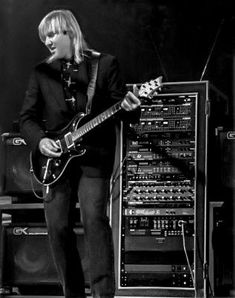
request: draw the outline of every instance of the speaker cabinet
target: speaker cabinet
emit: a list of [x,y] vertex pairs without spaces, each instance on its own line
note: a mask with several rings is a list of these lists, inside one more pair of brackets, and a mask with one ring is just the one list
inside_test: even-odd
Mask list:
[[[44,287],[53,286],[59,286],[59,282],[56,270],[51,253],[48,240],[47,230],[45,226],[33,224],[27,226],[7,226],[3,227],[3,233],[4,250],[2,254],[2,281],[3,287],[17,287],[25,289],[28,287],[34,287],[34,293],[37,286],[43,286]],[[85,251],[84,244],[84,232],[82,227],[75,227],[75,231],[77,238],[77,247],[80,254],[83,267],[86,285],[89,285],[88,266],[88,258]]]
[[233,236],[231,226],[228,221],[228,212],[227,207],[225,202],[220,202],[209,202],[209,268],[209,274],[210,288],[211,292],[208,293],[215,297],[235,297],[230,295],[230,290],[232,290],[233,255]]
[[235,160],[235,131],[222,131],[219,129],[217,129],[216,132],[218,139],[220,163],[221,166],[220,173],[221,182],[224,187],[235,190],[235,166],[234,168]]
[[32,195],[32,184],[33,182],[33,187],[36,192],[41,192],[41,188],[40,184],[36,182],[33,178],[30,173],[30,164],[29,160],[30,150],[25,141],[19,134],[7,133],[2,134],[2,138],[4,145],[4,157],[3,164],[4,162],[3,181],[3,193],[6,195]]

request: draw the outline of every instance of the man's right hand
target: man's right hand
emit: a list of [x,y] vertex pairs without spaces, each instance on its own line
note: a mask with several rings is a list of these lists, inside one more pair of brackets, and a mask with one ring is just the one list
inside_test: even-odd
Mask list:
[[62,154],[60,146],[53,140],[49,138],[44,138],[40,140],[39,145],[39,149],[42,154],[48,157],[58,157]]

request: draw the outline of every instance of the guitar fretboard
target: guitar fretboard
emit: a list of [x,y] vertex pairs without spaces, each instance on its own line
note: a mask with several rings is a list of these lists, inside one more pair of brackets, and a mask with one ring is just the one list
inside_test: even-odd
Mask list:
[[122,109],[121,106],[121,102],[119,102],[117,103],[103,112],[97,116],[80,127],[72,133],[72,139],[74,142],[99,125]]

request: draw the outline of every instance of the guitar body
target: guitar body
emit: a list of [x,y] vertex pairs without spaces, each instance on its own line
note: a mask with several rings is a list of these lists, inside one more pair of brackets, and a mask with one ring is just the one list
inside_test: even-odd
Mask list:
[[[63,129],[57,132],[53,133],[52,132],[48,133],[47,137],[53,139],[60,146],[62,154],[57,158],[52,158],[42,155],[39,150],[30,154],[30,159],[31,171],[38,182],[46,186],[51,185],[57,181],[61,177],[70,161],[74,158],[81,156],[86,153],[86,149],[82,147],[82,137],[101,124],[110,118],[122,109],[120,101],[92,119],[90,115],[86,115],[82,113],[78,113],[68,125]],[[157,91],[162,85],[161,81],[162,77],[160,77],[144,84],[140,87],[139,94],[140,98],[152,98]]]
[[38,182],[46,186],[51,185],[57,181],[61,177],[70,161],[75,157],[79,157],[85,154],[86,150],[81,145],[82,138],[77,140],[69,149],[67,146],[64,137],[74,131],[78,130],[80,126],[87,122],[87,118],[90,118],[82,113],[80,113],[73,118],[73,119],[66,127],[59,131],[55,132],[50,132],[46,136],[60,143],[61,148],[62,152],[61,156],[57,158],[53,158],[45,156],[39,150],[30,153],[30,159],[31,171],[33,172],[34,176]]

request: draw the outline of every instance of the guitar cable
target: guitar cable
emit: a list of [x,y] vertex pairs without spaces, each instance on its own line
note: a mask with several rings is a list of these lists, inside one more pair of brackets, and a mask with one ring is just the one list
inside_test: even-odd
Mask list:
[[[33,193],[35,196],[37,198],[41,200],[44,200],[45,198],[44,194],[43,196],[38,195],[35,189],[32,174],[30,177],[31,188],[33,192]],[[45,186],[42,186],[42,190],[43,188]],[[42,192],[43,194],[43,189]]]
[[189,269],[193,284],[194,289],[195,287],[195,282],[194,273],[190,263],[186,247],[185,230],[185,226],[187,223],[187,222],[183,220],[179,220],[178,224],[181,229],[182,235],[183,247],[187,263]]

